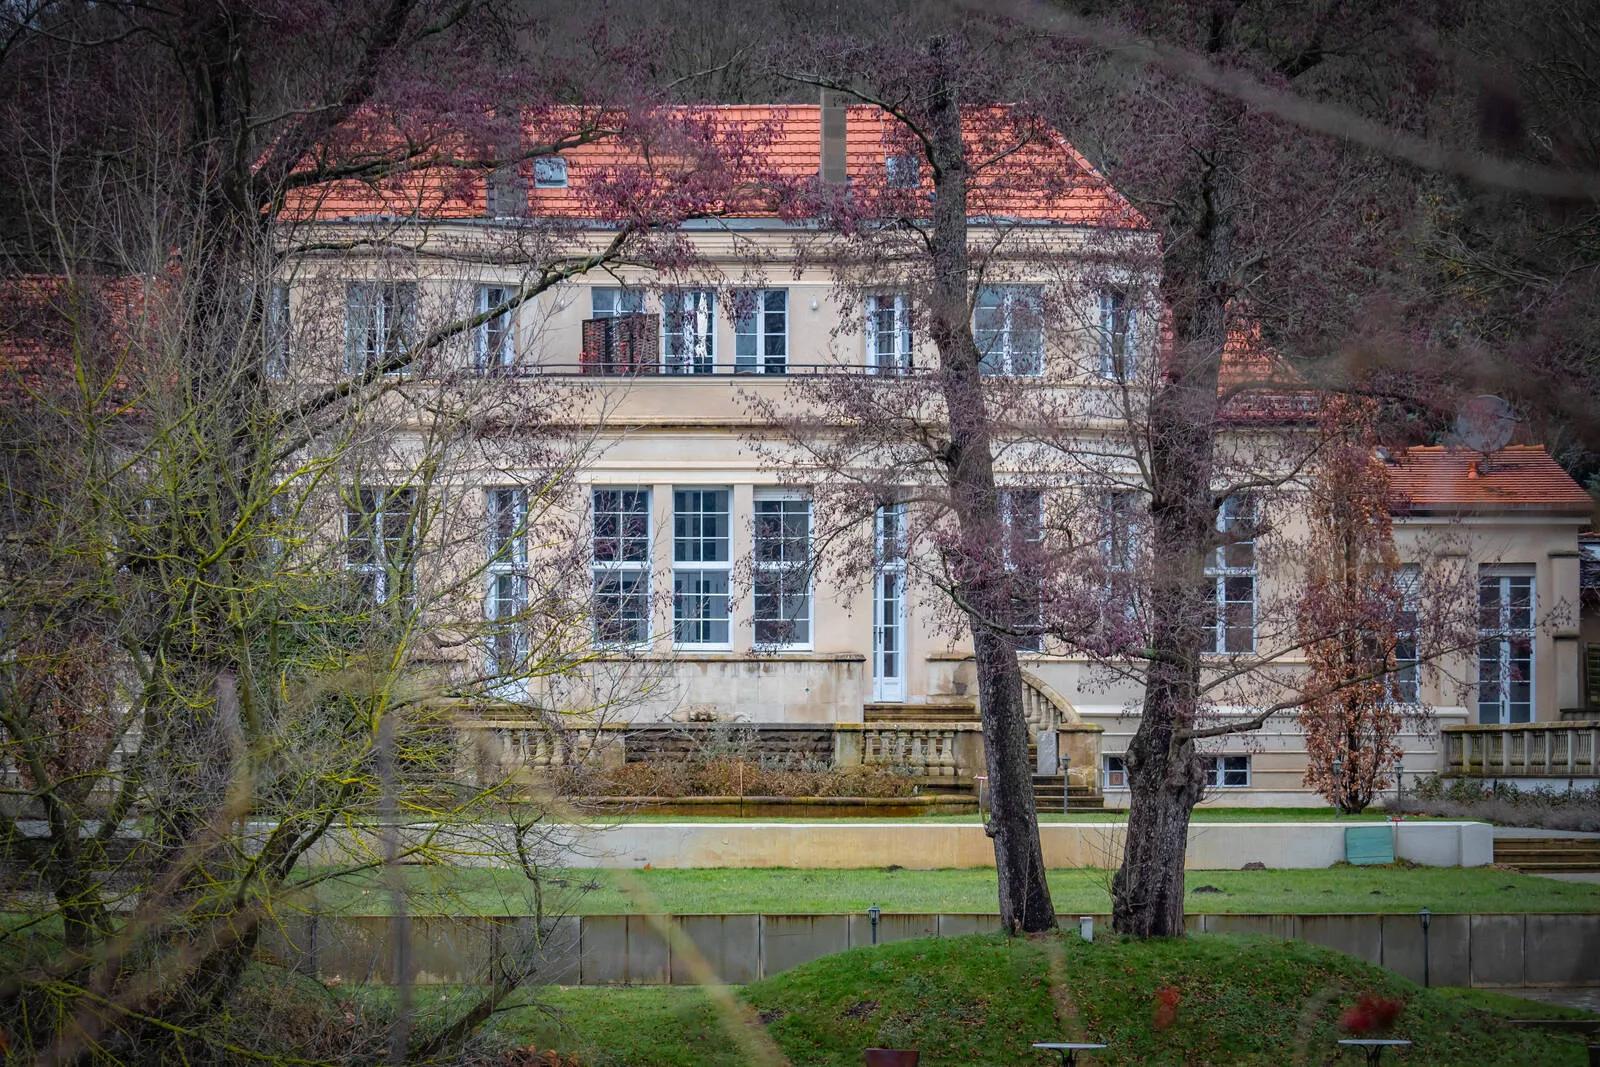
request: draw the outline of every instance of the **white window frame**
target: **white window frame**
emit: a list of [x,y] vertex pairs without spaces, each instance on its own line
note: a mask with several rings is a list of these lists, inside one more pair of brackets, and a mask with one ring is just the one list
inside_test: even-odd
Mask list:
[[[985,376],[1040,377],[1044,374],[1045,346],[1043,315],[1044,291],[1042,286],[1022,284],[981,286],[975,295],[973,314],[973,334],[978,347],[980,374]],[[1016,341],[1021,329],[1018,323],[1018,307],[1025,300],[1033,302],[1037,310],[1038,344],[1036,352],[1028,353],[1031,365],[1019,370],[1019,357],[1023,354]],[[979,316],[987,310],[997,311],[1000,322],[994,333],[995,340],[986,346],[981,336],[992,331],[978,327]],[[986,302],[992,294],[998,294],[998,301],[991,306]],[[993,350],[997,341],[998,351]]]
[[[1479,615],[1478,674],[1476,698],[1479,724],[1510,724],[1536,721],[1538,709],[1536,683],[1538,653],[1536,629],[1537,611],[1537,572],[1532,565],[1491,566],[1482,564],[1479,569]],[[1527,718],[1515,718],[1509,690],[1514,662],[1526,659]],[[1485,719],[1485,666],[1490,660],[1486,653],[1492,645],[1494,654],[1493,661],[1500,693],[1494,704],[1497,716],[1493,719]],[[1514,618],[1511,594],[1514,589],[1523,586],[1528,590],[1525,625]],[[1496,588],[1497,606],[1495,620],[1486,620],[1483,610],[1483,591],[1492,582]],[[1528,649],[1525,657],[1514,654],[1513,645],[1523,641]]]
[[[474,330],[475,366],[480,373],[510,368],[515,362],[514,334],[515,316],[513,312],[506,311],[479,324]],[[477,287],[477,313],[482,314],[510,299],[512,291],[511,286],[495,283],[484,283]]]
[[[744,291],[738,295],[733,312],[735,347],[735,368],[737,372],[781,375],[789,372],[791,302],[788,288],[764,288]],[[769,297],[782,295],[782,332],[772,330],[772,316],[780,313],[767,308]],[[768,353],[768,341],[774,338],[781,338],[783,351],[779,357]],[[742,345],[747,339],[751,341],[754,351],[748,354],[741,351]]]
[[1129,790],[1128,775],[1124,756],[1119,754],[1107,754],[1102,757],[1102,790]]
[[535,189],[559,189],[568,187],[569,180],[568,163],[564,157],[557,155],[536,157],[533,161],[533,172]]
[[291,321],[290,286],[286,283],[273,283],[268,291],[268,300],[265,310],[265,347],[263,372],[268,379],[281,381],[288,377],[290,360]]
[[[757,648],[780,651],[808,651],[814,649],[815,633],[815,597],[813,568],[814,538],[814,503],[808,494],[794,491],[758,490],[755,494],[752,520],[752,617],[754,642]],[[804,640],[780,641],[762,640],[761,629],[763,623],[797,627],[802,620],[800,616],[764,618],[758,608],[764,596],[759,592],[763,579],[775,576],[781,584],[785,575],[795,571],[805,578]],[[806,531],[803,558],[799,560],[761,561],[763,505],[773,503],[803,503],[806,520]],[[779,587],[778,603],[782,605],[786,595]]]
[[[645,293],[643,289],[620,286],[592,286],[590,290],[591,318],[612,318],[645,313]],[[601,308],[602,302],[610,303],[609,307]]]
[[907,152],[887,154],[885,158],[885,178],[887,186],[891,188],[908,189],[918,188],[921,181],[920,167],[921,159],[916,153]]
[[[1251,787],[1253,775],[1253,762],[1251,756],[1247,754],[1218,753],[1201,756],[1206,778],[1206,789],[1242,789]],[[1225,765],[1227,761],[1242,761],[1243,781],[1226,782],[1227,775],[1240,773],[1238,766],[1230,768]]]
[[[349,282],[346,289],[345,333],[346,337],[346,372],[353,375],[365,374],[372,367],[386,363],[394,354],[389,350],[397,343],[403,349],[410,346],[417,312],[417,285],[411,282]],[[385,374],[404,375],[410,368],[408,364],[387,370]],[[358,308],[364,321],[357,321]]]
[[[1133,379],[1138,371],[1137,335],[1135,313],[1129,293],[1124,289],[1113,288],[1100,291],[1098,298],[1100,344],[1099,349],[1099,377],[1124,384]],[[1117,321],[1118,313],[1122,316],[1120,333],[1122,350],[1120,362],[1116,351],[1119,331]]]
[[[910,297],[906,293],[885,292],[871,294],[867,297],[866,319],[867,364],[874,374],[887,375],[904,373],[913,370],[914,338]],[[886,312],[888,320],[888,331],[883,320]]]
[[[1218,655],[1247,655],[1255,652],[1258,639],[1259,605],[1259,563],[1254,534],[1250,538],[1220,542],[1212,554],[1206,572],[1213,585],[1213,620],[1210,653]],[[1248,529],[1257,523],[1259,502],[1251,495],[1229,496],[1218,508],[1215,528],[1221,538],[1227,538],[1230,524],[1240,509],[1245,513],[1238,519]],[[1250,606],[1250,640],[1247,648],[1228,649],[1228,605],[1248,602]],[[1250,596],[1248,601],[1228,598],[1229,581],[1250,580]],[[1249,564],[1245,566],[1228,562],[1228,549],[1248,546]]]
[[[590,533],[591,541],[590,570],[591,604],[594,615],[591,621],[591,637],[594,647],[632,649],[648,645],[654,637],[653,600],[651,593],[651,575],[654,550],[654,534],[652,522],[652,494],[649,486],[609,485],[593,485],[590,492]],[[602,637],[599,630],[601,615],[595,605],[600,596],[601,583],[614,578],[619,582],[619,591],[607,595],[618,597],[642,595],[643,634],[631,640],[619,641]],[[626,541],[637,540],[623,531],[622,520],[628,515],[641,515],[643,520],[643,549],[641,559],[601,559],[599,552],[598,520],[601,512],[598,506],[600,494],[618,494],[618,508],[605,513],[617,515],[618,526],[617,541],[620,548]],[[638,510],[624,510],[622,494],[638,493],[644,506]],[[638,589],[625,593],[621,592],[620,583],[626,576]]]
[[1421,679],[1419,616],[1420,612],[1421,576],[1420,563],[1402,564],[1395,579],[1400,602],[1400,624],[1395,630],[1394,670],[1385,677],[1385,699],[1393,705],[1416,705],[1420,703]]
[[[485,603],[485,619],[492,623],[487,652],[488,673],[493,677],[505,677],[507,667],[519,664],[527,657],[530,637],[523,626],[508,628],[496,624],[524,613],[529,606],[528,592],[527,490],[513,485],[485,488],[487,571]],[[508,653],[514,663],[504,662]],[[510,596],[501,595],[508,586]]]
[[[394,583],[397,579],[410,587],[417,541],[416,494],[414,487],[365,487],[356,489],[354,505],[348,496],[344,501],[345,568],[347,572],[363,575],[370,579],[374,603],[388,604],[395,595]],[[391,558],[390,543],[386,528],[387,520],[398,511],[406,518],[405,539],[410,547],[406,557],[397,561]],[[358,540],[355,526],[358,521],[368,525],[362,540],[367,542],[367,558],[360,560],[352,558],[352,549]],[[402,509],[389,508],[390,501],[397,498],[404,500]],[[413,591],[409,589],[404,593],[409,600]]]
[[[675,486],[673,490],[673,648],[680,650],[731,650],[732,624],[731,572],[732,568],[732,490],[724,486]],[[723,634],[722,640],[683,640],[680,627],[686,624],[720,624]],[[690,596],[701,602],[714,601],[720,594],[721,614],[696,612],[695,619],[686,618],[682,612]],[[681,587],[688,579],[721,578],[721,593],[686,592]],[[703,524],[706,517],[721,518],[721,536],[706,537]],[[682,510],[680,494],[699,494],[700,508],[691,510]],[[706,494],[721,494],[721,510],[707,510],[704,504]],[[703,559],[705,546],[720,541],[720,559]]]
[[661,293],[662,336],[662,367],[664,372],[682,374],[712,374],[716,368],[716,292],[708,289],[672,289]]
[[[874,549],[873,640],[872,644],[874,699],[882,701],[904,701],[907,676],[908,626],[908,507],[906,502],[890,500],[880,505],[874,512]],[[894,652],[897,670],[889,672],[885,666],[886,632],[891,629],[896,637]],[[895,593],[892,617],[886,609],[884,593],[886,581],[892,582]]]
[[[1002,558],[1008,572],[1015,572],[1017,564],[1013,558],[1012,547],[1015,542],[1019,500],[1032,496],[1032,508],[1034,512],[1032,532],[1026,539],[1029,543],[1042,544],[1044,537],[1045,495],[1042,488],[1031,486],[1015,486],[999,489],[999,505],[1002,527]],[[1038,653],[1043,651],[1043,633],[1039,632],[1031,635],[1018,635],[1013,639],[1018,652]],[[1036,626],[1042,625],[1043,591],[1043,575],[1035,577],[1038,589],[1039,610],[1032,624]]]

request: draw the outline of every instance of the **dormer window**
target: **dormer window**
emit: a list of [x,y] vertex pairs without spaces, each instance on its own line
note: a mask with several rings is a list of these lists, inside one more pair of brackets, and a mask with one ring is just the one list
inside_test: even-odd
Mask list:
[[565,188],[568,184],[567,160],[558,156],[547,156],[534,159],[534,176],[536,188],[544,189]]
[[904,154],[889,155],[886,159],[886,179],[889,186],[895,188],[914,188],[919,184],[920,172],[918,157],[908,153]]

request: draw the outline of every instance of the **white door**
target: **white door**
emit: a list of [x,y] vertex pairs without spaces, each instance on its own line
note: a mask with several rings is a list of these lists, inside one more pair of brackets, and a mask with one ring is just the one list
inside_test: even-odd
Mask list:
[[878,509],[876,526],[877,564],[874,582],[873,665],[874,669],[874,700],[886,702],[896,702],[905,700],[905,657],[906,583],[904,549],[904,504],[892,504]]

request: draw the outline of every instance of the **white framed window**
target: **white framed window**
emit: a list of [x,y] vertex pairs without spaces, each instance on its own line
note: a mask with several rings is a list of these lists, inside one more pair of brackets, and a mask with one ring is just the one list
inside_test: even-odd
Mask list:
[[812,501],[794,493],[764,492],[756,495],[753,527],[753,616],[755,645],[767,648],[807,649],[812,646],[811,543]]
[[591,496],[592,534],[591,579],[594,641],[600,646],[635,646],[649,642],[651,635],[650,594],[651,573],[650,496],[649,488],[608,488],[593,488]]
[[1137,589],[1135,572],[1138,555],[1140,497],[1135,491],[1123,489],[1109,489],[1100,491],[1098,502],[1101,555],[1111,600],[1122,602],[1124,619],[1133,619],[1137,609],[1135,598]]
[[1397,624],[1395,629],[1394,670],[1386,679],[1386,695],[1391,702],[1401,704],[1416,704],[1420,702],[1420,682],[1419,625],[1421,582],[1420,564],[1404,564],[1395,578],[1399,600]]
[[670,290],[662,294],[663,366],[670,373],[713,373],[715,365],[716,293],[710,290]]
[[893,188],[916,188],[920,181],[920,161],[917,155],[912,153],[899,153],[886,156],[885,163],[886,183]]
[[1220,755],[1202,757],[1207,786],[1211,788],[1246,788],[1250,786],[1251,772],[1251,757],[1247,755]]
[[346,331],[346,371],[351,374],[362,374],[377,366],[384,366],[386,373],[403,373],[407,368],[406,364],[388,365],[409,349],[415,314],[416,286],[411,283],[379,282],[354,282],[347,286]]
[[[507,310],[477,325],[474,334],[476,368],[482,372],[506,368],[514,365],[515,355],[512,340],[513,315]],[[477,313],[482,314],[507,302],[512,297],[512,291],[507,287],[495,285],[480,285],[477,292]]]
[[515,672],[528,654],[528,633],[522,617],[528,607],[527,492],[521,487],[496,487],[485,490],[488,521],[486,618],[491,622],[489,640],[489,674],[504,677]]
[[1038,573],[1039,549],[1044,537],[1043,491],[1035,488],[1000,489],[999,501],[1003,529],[1002,552],[1006,569],[1012,576],[1012,624],[1020,630],[1032,628],[1033,632],[1020,634],[1013,639],[1019,651],[1037,652],[1042,650],[1043,638],[1038,629],[1042,622],[1042,575]]
[[346,570],[356,576],[363,597],[379,605],[398,599],[409,599],[412,594],[411,572],[416,532],[416,495],[413,488],[362,488],[346,498],[345,524]]
[[730,495],[728,488],[674,488],[673,573],[674,647],[725,649],[730,647],[729,591],[731,562]]
[[1121,790],[1129,788],[1126,766],[1123,756],[1105,755],[1103,759],[1103,789],[1112,789]]
[[980,357],[980,372],[985,375],[1038,376],[1043,373],[1043,289],[1037,285],[982,286],[978,291],[974,312],[973,330]]
[[1213,584],[1213,608],[1209,628],[1211,632],[1211,651],[1218,654],[1238,654],[1255,651],[1257,567],[1254,534],[1257,510],[1255,500],[1247,495],[1229,496],[1218,509],[1217,524],[1219,543],[1208,562],[1207,573]]
[[1535,571],[1532,567],[1482,566],[1479,572],[1478,612],[1478,697],[1479,722],[1485,724],[1533,722],[1534,712]]
[[289,369],[289,350],[291,341],[290,288],[287,284],[277,283],[270,288],[265,309],[265,346],[264,373],[270,380],[281,380],[287,378]]
[[870,294],[867,299],[867,347],[870,367],[878,374],[893,374],[911,370],[913,366],[913,351],[914,339],[910,300],[906,294],[898,293]]
[[1132,379],[1137,372],[1133,312],[1128,295],[1124,290],[1112,289],[1101,291],[1098,297],[1100,328],[1100,348],[1099,371],[1101,377],[1120,382]]
[[737,296],[734,319],[735,333],[735,368],[742,373],[785,374],[788,368],[788,289],[762,289],[743,292]]
[[566,159],[559,156],[545,156],[536,158],[533,162],[535,188],[547,189],[568,187],[568,168]]
[[591,287],[591,318],[604,318],[643,313],[645,292],[641,289],[614,287]]

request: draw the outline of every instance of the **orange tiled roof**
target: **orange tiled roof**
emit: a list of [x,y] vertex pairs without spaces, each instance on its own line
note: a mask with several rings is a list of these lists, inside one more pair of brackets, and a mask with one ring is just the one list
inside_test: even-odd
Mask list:
[[1512,445],[1487,455],[1472,450],[1434,446],[1411,447],[1390,460],[1389,475],[1394,508],[1398,512],[1476,511],[1538,511],[1587,516],[1595,509],[1595,501],[1540,445]]
[[[1084,225],[1138,227],[1144,223],[1129,203],[1061,136],[1010,118],[1009,110],[988,107],[967,116],[969,147],[974,158],[999,160],[980,170],[969,191],[973,215]],[[348,181],[325,184],[291,197],[284,212],[288,217],[330,220],[378,215],[458,220],[484,215],[487,183],[483,174],[450,167],[422,168],[379,182]],[[701,133],[722,131],[759,156],[765,171],[775,179],[801,180],[819,173],[821,109],[816,105],[705,105],[670,108],[667,119],[700,125]],[[569,180],[566,188],[536,188],[528,181],[529,210],[534,217],[584,219],[597,217],[593,195],[599,184],[622,168],[647,165],[664,181],[671,180],[671,148],[646,160],[638,141],[630,139],[624,118],[621,134],[563,151]],[[904,151],[904,129],[875,106],[848,107],[845,166],[852,183],[884,185],[886,156]],[[754,200],[730,211],[740,217],[772,217],[772,207]],[[547,140],[551,133],[530,130],[530,139]]]

